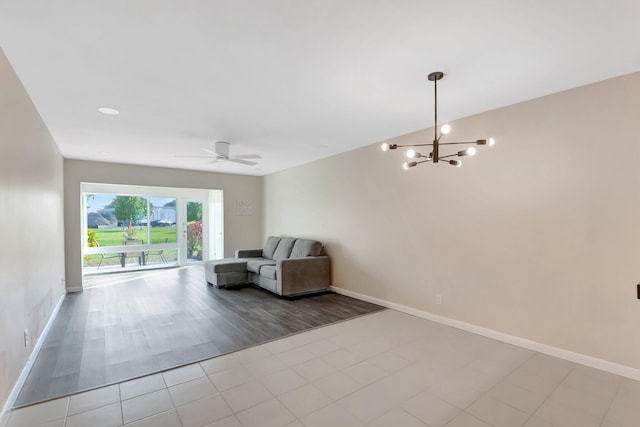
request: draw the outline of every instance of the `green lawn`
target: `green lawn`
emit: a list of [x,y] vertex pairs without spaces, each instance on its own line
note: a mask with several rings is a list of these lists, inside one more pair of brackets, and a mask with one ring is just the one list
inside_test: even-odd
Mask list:
[[[125,238],[124,234],[126,229],[118,227],[119,228],[113,228],[91,229],[95,232],[95,237],[101,247],[122,245]],[[151,244],[158,243],[164,243],[165,239],[167,239],[167,243],[175,243],[177,238],[176,227],[151,227]],[[147,243],[147,227],[133,227],[136,231],[136,239],[141,240]]]
[[[116,246],[121,246],[126,238],[125,235],[126,227],[119,227],[115,228],[89,229],[94,232],[95,238],[101,247]],[[167,243],[176,243],[177,239],[176,226],[172,227],[151,227],[151,244],[162,243],[167,239]],[[93,266],[97,266],[103,256],[99,255],[86,255],[84,258],[84,266],[88,267]],[[147,228],[143,226],[134,227],[137,240],[143,240],[146,245],[147,242]],[[176,262],[178,250],[176,248],[171,250],[164,250],[163,254],[168,262]],[[107,254],[108,258],[102,260],[101,266],[120,265],[120,261],[119,257],[113,257]],[[155,250],[151,249],[151,254],[148,260],[148,264],[162,264],[161,256],[153,254]],[[128,264],[135,264],[135,259],[132,258],[127,261]],[[197,259],[202,259],[192,255],[190,258]],[[201,257],[201,247],[200,252]]]

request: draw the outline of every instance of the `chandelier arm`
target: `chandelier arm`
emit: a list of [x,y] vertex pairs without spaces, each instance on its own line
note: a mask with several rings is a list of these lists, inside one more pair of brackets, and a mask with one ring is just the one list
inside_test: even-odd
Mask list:
[[[422,144],[404,144],[400,145],[400,144],[395,145],[396,148],[419,147],[426,146],[434,146],[434,144],[432,143],[424,143]],[[471,141],[469,142],[455,142],[441,143],[437,144],[440,146],[445,145],[455,145],[472,144],[476,144],[477,146],[477,141]]]
[[475,141],[471,142],[457,142],[441,143],[438,145],[458,145],[469,144],[473,144],[477,145],[477,142]]
[[426,144],[426,143],[424,144],[411,144],[401,145],[397,145],[397,148],[416,147],[425,146],[433,146],[433,144],[432,143]]

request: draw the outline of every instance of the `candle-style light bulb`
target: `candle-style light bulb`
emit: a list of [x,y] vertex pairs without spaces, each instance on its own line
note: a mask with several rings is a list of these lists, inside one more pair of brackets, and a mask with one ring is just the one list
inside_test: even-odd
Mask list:
[[403,164],[403,168],[406,170],[417,165],[417,162],[406,162]]

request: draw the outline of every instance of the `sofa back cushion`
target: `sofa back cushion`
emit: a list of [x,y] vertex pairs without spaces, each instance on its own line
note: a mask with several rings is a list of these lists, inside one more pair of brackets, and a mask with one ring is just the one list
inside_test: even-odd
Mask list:
[[301,258],[311,256],[319,256],[321,252],[322,248],[322,244],[318,241],[307,239],[297,239],[294,244],[289,258]]
[[280,237],[274,236],[269,236],[266,241],[262,252],[262,255],[264,258],[273,259],[274,255],[275,252],[279,242],[281,240]]
[[272,259],[276,260],[289,258],[296,239],[287,237],[283,237],[285,238],[281,238],[276,249]]

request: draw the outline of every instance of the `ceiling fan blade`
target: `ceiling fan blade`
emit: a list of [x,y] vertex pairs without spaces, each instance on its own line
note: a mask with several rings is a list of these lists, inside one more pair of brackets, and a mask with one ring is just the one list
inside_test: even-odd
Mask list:
[[200,147],[200,149],[204,151],[217,157],[220,156],[216,152],[210,149],[204,147]]
[[259,155],[257,154],[246,154],[244,155],[233,155],[229,156],[231,160],[232,159],[259,159],[263,158]]
[[184,155],[176,155],[173,157],[191,158],[212,158],[217,159],[218,157],[198,155],[197,156],[191,155],[192,156]]
[[237,159],[229,158],[228,161],[232,162],[246,165],[251,166],[257,165],[257,163],[256,162],[252,162],[250,161]]

